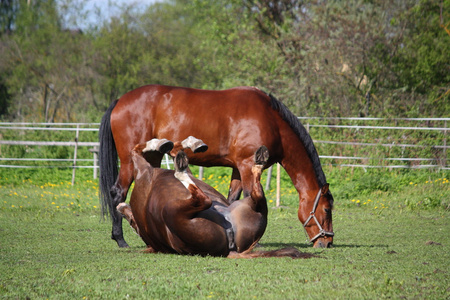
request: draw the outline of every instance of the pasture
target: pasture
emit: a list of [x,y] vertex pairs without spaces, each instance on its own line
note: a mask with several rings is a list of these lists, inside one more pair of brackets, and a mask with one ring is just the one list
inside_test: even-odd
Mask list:
[[[5,299],[174,299],[314,299],[320,298],[347,299],[403,298],[408,299],[448,299],[450,295],[449,247],[450,243],[450,191],[450,172],[369,170],[325,169],[335,200],[333,222],[336,235],[333,249],[310,249],[296,214],[298,199],[287,178],[283,176],[281,208],[275,208],[275,191],[267,191],[270,206],[268,228],[260,243],[259,249],[267,250],[290,246],[318,256],[309,259],[263,258],[249,260],[143,253],[144,243],[125,225],[125,236],[131,247],[120,250],[110,238],[110,220],[101,221],[98,200],[98,183],[89,179],[91,175],[88,170],[72,187],[70,183],[70,171],[53,170],[51,174],[38,170],[0,171],[0,298]],[[204,180],[224,193],[229,181],[229,170],[207,168]]]

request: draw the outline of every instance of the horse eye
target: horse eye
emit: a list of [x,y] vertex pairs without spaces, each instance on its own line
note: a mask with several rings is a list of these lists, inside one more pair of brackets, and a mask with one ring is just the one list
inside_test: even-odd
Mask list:
[[331,209],[327,208],[324,209],[324,210],[327,215],[329,215],[331,213]]

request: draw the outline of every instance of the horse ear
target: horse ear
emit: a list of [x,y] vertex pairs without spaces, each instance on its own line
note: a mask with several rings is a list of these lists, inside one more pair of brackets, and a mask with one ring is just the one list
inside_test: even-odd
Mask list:
[[329,185],[327,182],[322,188],[322,195],[326,195],[324,194],[328,193],[329,189]]

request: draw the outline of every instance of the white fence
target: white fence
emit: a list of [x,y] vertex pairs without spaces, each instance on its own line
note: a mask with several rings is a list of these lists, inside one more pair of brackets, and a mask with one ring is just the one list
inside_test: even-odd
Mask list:
[[[325,154],[320,156],[322,163],[326,165],[329,160],[335,161],[332,165],[343,167],[382,168],[402,168],[417,169],[430,168],[449,169],[447,134],[449,118],[398,118],[394,119],[374,118],[313,118],[299,117],[310,132],[312,137],[316,136],[314,130],[326,128],[333,130],[356,132],[360,134],[352,134],[365,141],[353,140],[347,136],[342,135],[336,140],[314,140],[315,145],[320,149],[319,153]],[[370,155],[366,156],[344,155],[329,155],[326,149],[328,145],[344,147],[377,149],[384,148],[383,155],[379,153],[368,151]],[[385,126],[364,124],[368,122],[395,123],[411,123],[411,126]],[[398,156],[385,155],[393,149],[401,149],[397,152]],[[354,125],[330,124],[335,122],[348,123],[357,122],[362,124]],[[400,139],[391,138],[398,135],[399,130],[403,135]],[[310,124],[315,121],[319,120],[327,124]],[[347,161],[347,163],[336,163],[336,161]],[[361,152],[355,149],[355,153]]]
[[[318,131],[327,129],[335,138],[328,140],[314,140],[323,165],[330,165],[342,167],[383,168],[409,168],[414,169],[429,168],[450,169],[448,157],[447,135],[449,118],[404,118],[394,119],[372,118],[313,118],[299,117],[301,121],[313,137],[324,136]],[[79,168],[92,168],[95,179],[98,171],[97,157],[98,142],[91,135],[97,135],[99,123],[0,123],[0,168],[71,168],[75,179],[75,170]],[[73,156],[64,158],[43,158],[29,157],[25,154],[20,157],[6,157],[1,150],[1,145],[35,147],[58,146],[73,147]],[[46,131],[73,132],[72,138],[64,141],[51,141],[19,140],[29,131],[39,132]],[[86,158],[86,152],[82,158],[78,158],[80,147],[89,147],[93,158]],[[84,141],[80,134],[91,132],[90,141]],[[370,155],[356,155],[363,149]],[[164,163],[169,168],[170,161],[166,156]],[[6,140],[3,133],[7,131],[10,133]],[[401,138],[392,138],[399,135],[398,130],[402,133]],[[395,123],[385,127],[384,123]],[[11,132],[17,133],[11,138]],[[65,138],[72,135],[64,134]]]

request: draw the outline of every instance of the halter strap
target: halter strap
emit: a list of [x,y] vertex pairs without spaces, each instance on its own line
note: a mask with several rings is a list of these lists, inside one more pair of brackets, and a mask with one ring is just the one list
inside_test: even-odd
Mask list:
[[[309,243],[312,243],[317,239],[322,236],[334,236],[334,232],[326,231],[323,229],[316,217],[315,214],[317,208],[322,192],[322,188],[320,188],[315,198],[315,199],[312,211],[311,211],[310,215],[304,223],[303,226],[305,230],[305,233],[308,239],[309,239]],[[319,229],[319,233],[312,238],[310,240],[306,230],[306,226],[309,222],[312,218],[313,219],[318,227]]]

